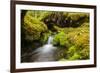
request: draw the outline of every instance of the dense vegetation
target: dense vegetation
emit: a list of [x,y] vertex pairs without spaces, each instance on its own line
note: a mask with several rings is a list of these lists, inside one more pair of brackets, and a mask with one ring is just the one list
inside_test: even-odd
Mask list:
[[54,46],[58,47],[58,52],[56,53],[57,57],[59,57],[58,61],[67,60],[82,60],[89,59],[89,13],[70,12],[63,12],[47,11],[38,11],[32,10],[34,11],[28,10],[22,10],[21,17],[21,53],[23,56],[26,52],[27,54],[41,46],[47,43],[48,37],[52,35],[54,36],[52,43]]

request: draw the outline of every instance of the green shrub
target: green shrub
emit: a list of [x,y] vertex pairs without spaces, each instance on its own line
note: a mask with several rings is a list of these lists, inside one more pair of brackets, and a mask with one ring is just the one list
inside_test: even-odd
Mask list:
[[64,32],[60,32],[54,36],[53,43],[55,45],[66,47],[70,47],[68,46],[70,45],[67,39],[67,37],[65,33]]

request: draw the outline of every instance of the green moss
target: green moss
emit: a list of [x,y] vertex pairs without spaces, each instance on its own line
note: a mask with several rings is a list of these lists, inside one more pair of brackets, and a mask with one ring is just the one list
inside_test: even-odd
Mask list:
[[89,16],[89,14],[87,13],[83,13],[71,12],[73,13],[68,13],[67,17],[71,18],[71,20],[76,21],[80,20],[82,18],[88,18]]
[[66,34],[64,32],[60,32],[54,36],[53,43],[55,45],[63,46],[64,47],[68,47],[69,46],[69,42],[68,42]]
[[70,54],[71,57],[77,50],[78,49],[74,46],[71,46],[68,50],[68,52],[66,53]]
[[77,53],[73,53],[75,54],[73,56],[68,59],[71,60],[79,60],[81,57],[82,56]]
[[48,29],[46,25],[37,18],[32,16],[31,12],[32,13],[31,11],[28,11],[25,16],[24,19],[24,24],[22,26],[24,30],[23,34],[24,32],[25,34],[25,39],[28,40],[32,40],[30,41],[34,40],[38,40],[40,38],[41,34],[42,33],[47,31]]
[[90,53],[89,46],[87,46],[89,45],[85,46],[85,48],[84,48],[80,51],[81,59],[89,59]]

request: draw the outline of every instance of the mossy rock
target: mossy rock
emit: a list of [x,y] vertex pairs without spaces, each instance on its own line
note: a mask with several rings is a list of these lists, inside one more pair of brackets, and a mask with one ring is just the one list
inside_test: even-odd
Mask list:
[[72,21],[77,21],[83,18],[88,18],[89,17],[89,13],[77,13],[79,12],[75,13],[77,12],[71,12],[73,13],[68,13],[67,17],[70,18],[71,18]]
[[32,40],[30,41],[34,40],[38,40],[43,32],[49,31],[48,30],[48,29],[46,25],[42,22],[39,20],[37,20],[39,19],[32,16],[30,15],[32,15],[30,11],[27,11],[26,15],[24,17],[24,24],[22,26],[24,30],[25,31],[21,33],[25,33],[25,39],[28,40]]

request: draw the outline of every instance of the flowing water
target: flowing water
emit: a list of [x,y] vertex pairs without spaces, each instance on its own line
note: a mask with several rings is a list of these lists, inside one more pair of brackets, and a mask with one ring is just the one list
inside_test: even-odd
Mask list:
[[52,40],[53,42],[53,37],[51,35],[48,39],[48,40],[47,44],[51,44]]
[[56,60],[55,55],[56,50],[57,48],[53,46],[51,42],[53,41],[53,37],[51,35],[48,39],[47,44],[46,44],[43,46],[39,48],[37,48],[33,53],[35,54],[32,56],[32,60],[36,62],[50,61],[55,61]]

